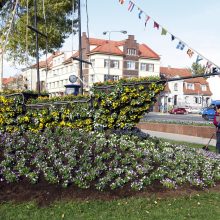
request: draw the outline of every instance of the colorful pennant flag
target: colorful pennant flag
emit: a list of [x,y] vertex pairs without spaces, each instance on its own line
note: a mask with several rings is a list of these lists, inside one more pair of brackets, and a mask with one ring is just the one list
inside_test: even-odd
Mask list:
[[[146,16],[145,21],[145,28],[147,24],[151,17],[145,13],[142,9],[138,7],[139,12],[138,14],[138,18],[141,20],[143,12]],[[186,45],[179,39],[179,43],[177,44],[176,49],[184,50],[184,49]],[[132,0],[130,0],[128,6],[128,11],[132,12],[132,11],[136,5],[135,4]],[[188,48],[187,53],[190,58],[194,55],[195,52],[191,49]],[[206,67],[206,72],[209,71],[213,63],[207,62]],[[165,34],[169,33],[166,29],[161,26],[162,30],[161,31],[161,35],[167,35]],[[158,30],[160,29],[160,25],[155,21],[154,20],[153,28],[156,28]],[[199,54],[198,56],[197,54],[196,63],[199,63],[202,59],[203,61],[203,56],[202,58]],[[171,41],[174,41],[176,38],[172,33],[171,36]],[[125,3],[125,0],[119,0],[120,5]]]
[[146,18],[145,23],[145,27],[146,27],[148,20],[149,22],[150,16],[147,15]]
[[197,54],[196,63],[197,64],[202,60],[204,59],[202,58],[198,55]]
[[143,12],[141,9],[139,9],[140,11],[138,15],[139,19],[141,19],[141,16]]
[[154,28],[157,28],[159,31],[159,24],[158,23],[154,21]]
[[135,5],[134,4],[132,1],[129,1],[129,5],[128,10],[129,11],[131,12],[133,9]]
[[171,34],[171,40],[174,41],[175,40],[175,36]]
[[176,49],[178,49],[183,50],[185,46],[185,44],[183,44],[180,40],[176,47]]
[[193,57],[194,52],[190,49],[188,49],[187,52],[187,53],[191,59],[192,55]]
[[207,61],[205,70],[205,74],[209,73],[210,71],[211,73],[211,69],[212,63],[211,62]]
[[166,35],[167,34],[167,30],[163,28],[162,27],[161,35]]
[[212,65],[212,63],[207,61],[206,66],[208,68],[210,68]]

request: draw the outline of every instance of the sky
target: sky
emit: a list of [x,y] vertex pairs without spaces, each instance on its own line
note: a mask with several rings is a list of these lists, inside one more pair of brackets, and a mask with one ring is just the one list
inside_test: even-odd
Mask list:
[[[125,39],[130,35],[134,35],[138,43],[144,43],[147,45],[161,57],[161,66],[170,66],[176,68],[180,68],[191,67],[191,64],[196,61],[197,55],[202,55],[203,59],[200,63],[205,65],[208,59],[215,64],[220,66],[220,40],[219,18],[220,0],[211,0],[207,1],[203,0],[156,0],[152,1],[146,0],[131,0],[135,4],[132,11],[128,10],[129,4],[129,0],[125,0],[124,4],[120,4],[118,0],[87,0],[88,4],[88,21],[89,33],[87,29],[86,0],[81,0],[82,28],[82,32],[87,32],[90,37],[104,39],[108,39],[108,35],[103,35],[103,31],[114,31],[127,30],[127,35],[117,32],[111,32],[111,40],[121,40]],[[78,36],[76,35],[67,39],[63,46],[62,51],[67,51],[72,48],[78,50]],[[5,61],[4,64],[4,77],[20,71],[18,66],[16,70]],[[185,45],[185,50],[175,49],[180,39]],[[188,48],[195,52],[191,58],[187,54]],[[169,32],[165,35],[161,35],[162,26]],[[153,27],[155,20],[159,25],[159,31]],[[146,26],[145,25],[146,16],[150,16]],[[177,38],[171,42],[171,34]],[[139,14],[140,10],[143,11],[139,19]]]

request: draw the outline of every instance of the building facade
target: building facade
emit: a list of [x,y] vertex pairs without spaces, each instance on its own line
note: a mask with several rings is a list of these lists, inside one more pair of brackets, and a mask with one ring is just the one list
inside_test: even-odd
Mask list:
[[[166,85],[165,89],[160,95],[159,103],[160,107],[160,111],[165,112],[169,110],[174,107],[190,107],[194,109],[200,109],[207,106],[211,103],[211,96],[212,94],[209,87],[209,84],[205,78],[199,77],[198,78],[186,79],[168,82]],[[178,79],[182,77],[189,77],[193,74],[187,69],[182,69],[166,67],[161,67],[160,72],[161,78],[176,78]]]
[[[135,39],[133,35],[129,35],[126,40],[116,41],[93,38],[88,38],[84,32],[82,35],[82,59],[89,62],[82,64],[83,69],[82,70],[83,79],[79,78],[79,60],[78,62],[79,54],[77,50],[70,53],[60,52],[53,53],[47,60],[39,62],[40,70],[40,74],[41,90],[47,90],[52,96],[63,95],[65,92],[65,85],[70,84],[69,79],[70,75],[75,75],[78,79],[74,84],[80,84],[80,80],[84,85],[83,87],[85,92],[89,91],[94,82],[102,82],[108,80],[117,80],[121,78],[143,77],[154,76],[160,76],[160,56],[145,44],[139,44]],[[37,80],[36,65],[24,70],[22,74],[25,80],[26,88],[32,90],[36,90]]]

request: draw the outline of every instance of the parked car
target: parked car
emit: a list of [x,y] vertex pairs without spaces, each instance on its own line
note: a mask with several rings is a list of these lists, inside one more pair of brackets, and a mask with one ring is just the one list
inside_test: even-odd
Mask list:
[[202,111],[202,117],[206,120],[213,120],[214,118],[214,117],[216,110],[215,110],[217,105],[220,105],[220,100],[214,100],[216,101],[212,101],[210,106],[206,108]]
[[168,112],[171,114],[188,114],[188,111],[184,108],[174,108]]
[[197,108],[188,107],[184,107],[187,111],[188,113],[195,114],[199,114],[201,110]]

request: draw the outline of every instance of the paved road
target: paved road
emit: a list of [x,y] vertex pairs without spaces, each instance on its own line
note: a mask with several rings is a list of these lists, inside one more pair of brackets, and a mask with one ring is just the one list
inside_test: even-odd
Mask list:
[[176,121],[189,122],[208,123],[212,123],[212,121],[207,121],[203,119],[201,115],[197,114],[193,114],[181,115],[180,114],[176,115],[167,113],[162,113],[150,112],[144,116],[144,120],[146,121],[149,120],[153,121],[151,120],[169,121]]

